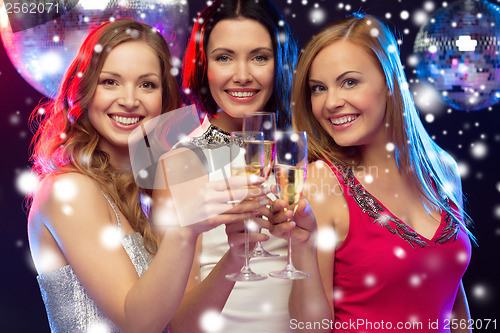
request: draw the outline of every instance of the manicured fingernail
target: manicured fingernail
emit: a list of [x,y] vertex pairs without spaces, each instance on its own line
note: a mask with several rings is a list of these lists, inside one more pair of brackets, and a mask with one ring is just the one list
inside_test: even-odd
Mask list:
[[255,184],[262,183],[265,181],[265,178],[259,176],[253,175],[250,177],[250,181]]

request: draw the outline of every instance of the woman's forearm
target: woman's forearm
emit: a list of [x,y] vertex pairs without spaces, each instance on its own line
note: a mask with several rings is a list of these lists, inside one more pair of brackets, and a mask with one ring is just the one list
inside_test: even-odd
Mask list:
[[149,268],[130,290],[125,301],[125,314],[126,322],[123,330],[127,332],[162,332],[173,317],[183,297],[191,267],[195,251],[196,237],[192,236],[189,231],[182,228],[172,228],[165,233],[162,242],[156,255]]
[[[294,254],[293,259],[295,267],[300,270],[309,273],[311,277],[300,280],[294,280],[289,300],[289,308],[291,320],[297,323],[304,324],[315,322],[331,322],[333,318],[332,308],[326,296],[323,286],[317,258],[317,253],[314,246],[307,248],[301,245],[301,248],[294,247],[293,252]],[[303,332],[313,333],[316,332],[330,332],[329,329],[324,329],[312,330],[308,329]],[[302,332],[299,328],[295,332]]]
[[240,270],[243,264],[243,260],[235,259],[229,250],[221,259],[204,280],[191,290],[185,294],[179,308],[171,322],[170,327],[170,332],[175,333],[202,333],[207,331],[202,329],[200,322],[201,317],[208,311],[212,310],[217,313],[221,313],[234,286],[235,282],[226,279],[226,275]]

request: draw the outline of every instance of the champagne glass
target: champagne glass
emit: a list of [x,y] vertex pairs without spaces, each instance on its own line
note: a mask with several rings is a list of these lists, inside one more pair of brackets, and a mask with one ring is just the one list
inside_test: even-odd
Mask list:
[[[270,175],[274,165],[274,136],[276,129],[276,114],[271,112],[262,112],[249,113],[244,115],[242,128],[244,132],[251,131],[261,131],[263,135],[265,154],[265,164],[264,173],[265,183],[267,184]],[[270,253],[264,249],[260,241],[258,241],[250,255],[253,257],[272,257],[279,256],[279,254],[274,254]]]
[[[231,170],[232,176],[237,176],[246,175],[263,177],[265,162],[264,157],[265,153],[263,136],[262,132],[250,131],[244,132],[231,132],[230,148]],[[250,258],[249,243],[249,229],[256,223],[249,219],[245,219],[245,264],[239,272],[226,275],[226,278],[233,281],[259,281],[267,278],[267,276],[255,273],[251,269],[249,263]]]
[[[307,138],[305,132],[285,131],[287,132],[276,132],[276,149],[275,172],[276,181],[280,198],[286,200],[290,206],[295,204],[300,200],[305,182],[307,166]],[[310,275],[294,268],[292,261],[291,237],[289,232],[288,237],[288,245],[287,264],[284,270],[272,272],[269,275],[276,278],[289,279],[303,279],[309,277]]]

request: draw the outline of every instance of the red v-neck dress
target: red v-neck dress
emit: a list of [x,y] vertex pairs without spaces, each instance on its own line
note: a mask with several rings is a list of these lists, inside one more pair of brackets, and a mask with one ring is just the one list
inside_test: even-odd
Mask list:
[[338,179],[348,204],[349,214],[349,228],[346,240],[335,250],[334,265],[334,286],[335,332],[450,332],[450,316],[460,281],[469,263],[471,254],[471,243],[466,233],[447,212],[443,212],[440,225],[432,239],[428,239],[417,233],[395,216],[375,198],[367,192],[354,176],[352,169],[338,164],[334,166],[327,162]]

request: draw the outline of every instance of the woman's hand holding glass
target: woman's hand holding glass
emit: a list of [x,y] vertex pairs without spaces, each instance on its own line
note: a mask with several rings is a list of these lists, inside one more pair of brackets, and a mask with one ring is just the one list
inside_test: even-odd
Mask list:
[[[256,211],[256,215],[235,223],[226,224],[226,232],[231,250],[233,256],[240,259],[244,258],[246,254],[246,230],[249,230],[248,234],[249,248],[251,248],[258,242],[263,242],[269,240],[269,236],[259,231],[263,228],[273,231],[273,226],[270,221],[272,217],[270,208],[271,201],[266,198],[266,202],[262,201],[262,207]],[[246,221],[250,219],[250,223]],[[266,219],[262,218],[264,215]]]
[[[307,159],[307,138],[305,132],[298,132],[288,131],[286,132],[276,132],[276,149],[275,174],[279,197],[285,201],[290,206],[295,206],[293,210],[294,214],[300,206],[296,205],[301,197],[305,181],[308,160]],[[288,258],[286,267],[281,271],[271,272],[270,276],[277,278],[288,279],[301,279],[309,277],[309,274],[296,270],[292,263],[291,232],[288,232]]]
[[[293,210],[289,209],[289,205],[287,201],[283,199],[277,199],[272,203],[271,210],[272,216],[270,219],[272,223],[272,234],[277,237],[282,238],[288,238],[289,233],[294,245],[302,246],[307,243],[311,243],[313,248],[316,249],[316,245],[312,236],[317,232],[317,227],[316,220],[311,208],[306,200],[301,198]],[[273,188],[273,192],[278,190]]]
[[[266,195],[270,191],[262,186],[264,177],[252,177],[244,175],[216,181],[208,181],[208,176],[203,165],[198,156],[189,149],[185,149],[171,153],[161,159],[158,167],[153,198],[153,220],[155,228],[159,231],[174,227],[184,227],[188,229],[195,235],[202,233],[220,225],[235,223],[256,216],[264,205],[270,202]],[[236,205],[230,201],[242,202]]]
[[[269,186],[268,180],[274,166],[274,156],[275,152],[274,147],[274,143],[276,128],[276,114],[272,112],[255,112],[251,113],[245,114],[243,120],[243,131],[246,132],[257,131],[262,132],[262,135],[264,143],[264,166],[263,175],[266,181],[265,186]],[[260,241],[257,241],[250,254],[251,257],[271,257],[278,256],[280,255],[270,253],[264,249]]]
[[[240,176],[245,174],[250,177],[263,177],[265,170],[265,148],[262,132],[246,131],[244,132],[232,132],[231,137],[230,149],[231,169],[232,176]],[[261,225],[257,222],[260,216],[255,218],[248,218],[244,220],[244,234],[245,256],[245,264],[239,272],[226,275],[226,278],[233,281],[256,281],[265,279],[268,276],[258,274],[252,271],[249,264],[250,256],[250,236],[249,231],[259,232]],[[250,184],[246,187],[248,191],[252,191],[257,188]],[[232,234],[233,241],[238,239],[236,235]],[[248,199],[239,202],[237,205],[245,203]],[[237,199],[230,202],[236,204]],[[264,223],[264,219],[261,219],[260,223]],[[265,189],[268,193],[270,189]],[[263,202],[263,206],[268,202]],[[264,200],[268,198],[262,198]]]

